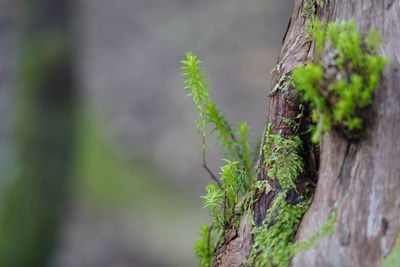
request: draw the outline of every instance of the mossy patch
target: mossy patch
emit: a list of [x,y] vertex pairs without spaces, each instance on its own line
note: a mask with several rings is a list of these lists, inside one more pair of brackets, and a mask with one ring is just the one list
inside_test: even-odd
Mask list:
[[292,249],[293,241],[302,217],[308,208],[311,201],[305,199],[294,206],[286,202],[286,197],[287,191],[283,191],[275,199],[268,213],[264,223],[261,227],[256,227],[253,232],[254,238],[254,244],[248,261],[247,266],[267,267],[272,266],[288,266],[289,261],[293,254]]
[[302,147],[302,142],[299,136],[292,136],[284,139],[280,134],[272,135],[273,126],[269,125],[267,130],[264,148],[265,160],[264,164],[268,170],[267,174],[270,179],[277,179],[281,188],[286,189],[292,189],[296,190],[296,182],[298,177],[304,170],[304,163],[301,155]]
[[322,134],[335,126],[349,139],[358,139],[364,126],[362,117],[368,107],[372,105],[374,93],[377,89],[381,73],[387,62],[387,58],[377,55],[376,51],[382,39],[376,30],[369,31],[366,35],[362,35],[356,27],[354,19],[348,22],[328,23],[316,21],[309,27],[310,35],[315,38],[317,51],[320,55],[324,49],[324,44],[329,41],[333,49],[331,56],[332,61],[325,64],[321,61],[306,64],[293,70],[293,81],[297,88],[303,95],[303,100],[309,103],[312,108],[312,118],[316,125],[312,138],[313,142],[318,142]]
[[330,235],[335,231],[337,218],[336,207],[334,207],[328,220],[306,240],[294,243],[294,238],[301,220],[304,214],[308,209],[312,199],[304,199],[296,205],[289,205],[286,200],[286,192],[284,191],[275,199],[273,205],[269,210],[263,226],[254,229],[254,245],[248,260],[247,266],[257,266],[261,267],[280,266],[284,267],[289,265],[290,259],[299,253],[310,249],[316,246],[321,239]]

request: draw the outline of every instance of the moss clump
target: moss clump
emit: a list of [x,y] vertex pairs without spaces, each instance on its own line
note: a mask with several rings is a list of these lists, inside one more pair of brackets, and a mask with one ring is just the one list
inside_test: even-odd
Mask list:
[[363,127],[362,113],[372,104],[373,96],[379,82],[380,75],[387,62],[386,58],[377,55],[376,50],[381,40],[380,36],[376,30],[372,30],[364,36],[356,29],[354,19],[348,22],[332,23],[314,22],[314,26],[309,28],[311,36],[315,37],[317,52],[322,52],[325,41],[330,41],[334,50],[331,63],[325,66],[321,62],[311,63],[294,69],[292,74],[294,83],[299,92],[303,93],[303,100],[309,102],[312,108],[312,118],[316,125],[312,138],[313,142],[318,142],[321,135],[333,126],[339,127],[348,139],[357,139]]
[[304,163],[301,155],[302,147],[302,142],[298,135],[287,138],[283,138],[280,134],[274,135],[272,133],[273,128],[270,124],[267,129],[266,140],[264,147],[265,161],[265,165],[268,169],[268,177],[272,179],[278,179],[281,188],[286,189],[296,189],[296,182],[298,177],[304,170]]
[[[302,156],[302,142],[298,135],[285,138],[280,134],[272,134],[273,126],[268,125],[265,138],[265,144],[263,148],[265,161],[263,166],[268,170],[267,175],[271,182],[268,186],[270,190],[274,190],[279,193],[275,198],[271,204],[261,227],[254,227],[253,233],[254,241],[250,256],[248,259],[247,266],[288,266],[289,261],[293,254],[292,250],[293,242],[299,224],[310,203],[310,197],[300,195],[297,191],[297,182],[298,178],[304,170],[304,162]],[[297,196],[296,204],[288,203],[289,195],[293,195],[295,191]],[[298,129],[298,123],[293,121],[294,128]],[[267,184],[267,181],[261,181]]]
[[274,201],[272,208],[270,208],[263,226],[254,229],[253,233],[254,237],[254,244],[247,264],[250,266],[264,267],[277,266],[283,267],[288,266],[289,261],[293,254],[292,249],[294,237],[296,233],[302,217],[308,208],[310,203],[308,200],[304,200],[294,206],[286,202],[286,197],[287,191],[282,191]]
[[324,225],[314,232],[309,239],[294,243],[293,241],[302,217],[307,210],[311,202],[311,199],[304,199],[299,203],[295,205],[288,204],[286,200],[287,193],[284,191],[277,196],[268,212],[264,225],[255,229],[253,233],[255,241],[248,262],[248,266],[258,266],[263,267],[278,266],[283,267],[288,266],[290,259],[302,251],[306,251],[316,246],[319,240],[332,234],[335,230],[337,217],[336,208],[334,207],[329,218]]

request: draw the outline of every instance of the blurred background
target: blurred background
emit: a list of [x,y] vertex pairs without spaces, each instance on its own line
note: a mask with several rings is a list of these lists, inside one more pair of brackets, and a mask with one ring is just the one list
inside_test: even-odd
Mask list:
[[[265,124],[270,73],[275,64],[291,10],[291,0],[74,0],[0,0],[0,151],[0,266],[15,267],[35,266],[71,267],[198,266],[192,246],[201,225],[210,221],[207,212],[201,209],[205,186],[210,179],[201,167],[200,138],[194,126],[195,108],[182,88],[179,62],[187,51],[193,51],[201,57],[212,82],[212,97],[233,124],[244,120],[251,126],[255,143]],[[211,136],[207,141],[209,165],[217,173],[221,156],[217,153],[215,141]]]

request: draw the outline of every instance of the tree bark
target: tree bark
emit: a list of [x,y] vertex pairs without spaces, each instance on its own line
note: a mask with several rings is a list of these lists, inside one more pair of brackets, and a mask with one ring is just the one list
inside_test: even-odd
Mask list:
[[[377,52],[391,60],[386,67],[374,100],[371,115],[366,121],[366,135],[360,142],[352,142],[347,140],[333,129],[324,135],[320,144],[320,153],[313,153],[309,142],[304,139],[306,171],[299,180],[299,184],[311,181],[318,182],[314,199],[310,208],[303,218],[295,240],[306,240],[321,226],[326,222],[335,203],[337,207],[337,228],[333,234],[319,241],[316,246],[295,256],[291,262],[291,266],[379,266],[394,247],[400,228],[400,143],[397,136],[400,132],[400,81],[398,52],[400,48],[400,1],[392,0],[330,0],[322,7],[315,4],[316,16],[325,21],[337,21],[354,19],[361,32],[366,33],[373,27],[383,35],[383,41]],[[296,66],[306,63],[314,59],[314,44],[306,39],[306,26],[309,20],[301,15],[307,0],[295,0],[292,15],[283,40],[282,48],[277,67],[272,79],[272,89],[286,78]],[[225,240],[216,250],[216,256],[212,266],[242,266],[249,255],[253,242],[251,221],[246,213],[242,218],[240,226],[234,238]],[[298,104],[287,99],[286,95],[278,89],[270,98],[268,122],[275,126],[273,134],[281,133],[286,138],[294,134],[282,118],[295,118],[300,110]],[[272,200],[277,196],[277,190],[272,190],[260,198],[253,207],[254,221],[257,226],[261,225]],[[268,179],[266,174],[268,170],[263,166],[258,173],[258,180]],[[306,127],[310,119],[307,107],[305,111],[306,119],[301,126]],[[262,152],[259,161],[264,161]],[[289,92],[294,89],[289,87]]]
[[372,28],[376,29],[383,35],[383,41],[378,52],[388,58],[390,62],[386,67],[374,100],[371,116],[365,121],[366,127],[366,137],[357,143],[349,142],[333,130],[324,135],[321,142],[321,164],[318,185],[313,203],[304,217],[298,233],[299,240],[308,238],[314,230],[324,223],[328,217],[332,206],[337,202],[337,230],[330,236],[320,241],[316,247],[300,254],[293,258],[293,266],[379,266],[391,251],[396,241],[400,228],[400,144],[398,137],[400,130],[400,83],[399,62],[400,36],[400,2],[391,0],[371,0],[367,1],[351,0],[337,0],[328,2],[321,12],[330,21],[348,20],[354,18],[361,31],[365,33]]

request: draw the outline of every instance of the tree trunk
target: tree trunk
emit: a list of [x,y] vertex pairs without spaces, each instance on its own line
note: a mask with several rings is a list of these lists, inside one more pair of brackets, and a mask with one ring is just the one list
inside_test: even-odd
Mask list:
[[68,0],[36,0],[34,1],[21,1],[23,13],[20,18],[21,36],[21,57],[18,64],[17,89],[16,142],[17,161],[15,175],[9,182],[1,201],[0,232],[0,266],[15,267],[27,266],[36,267],[47,266],[51,250],[55,247],[55,238],[71,174],[72,167],[75,135],[77,94],[74,85],[71,55]]
[[[337,211],[336,229],[330,236],[320,239],[315,246],[294,256],[291,262],[292,266],[380,266],[395,245],[400,228],[400,143],[397,137],[400,132],[400,76],[399,71],[400,27],[400,1],[392,0],[327,0],[323,6],[316,1],[306,0],[295,0],[292,15],[284,39],[280,57],[272,79],[272,88],[280,85],[296,66],[306,63],[314,59],[314,44],[308,41],[305,29],[309,19],[302,15],[305,4],[313,3],[313,15],[325,21],[337,21],[355,19],[358,28],[364,34],[374,27],[384,38],[377,52],[391,60],[386,67],[374,99],[371,115],[365,122],[365,137],[357,142],[349,141],[332,129],[324,135],[320,143],[320,154],[313,150],[307,136],[302,140],[305,148],[304,158],[306,171],[299,179],[298,184],[318,182],[312,204],[303,218],[295,240],[306,240],[329,219],[334,204]],[[234,238],[223,240],[217,248],[213,266],[241,266],[246,263],[254,241],[252,233],[253,226],[248,214],[244,214]],[[299,112],[299,106],[296,101],[290,101],[281,89],[271,94],[268,122],[274,126],[273,134],[281,133],[283,137],[287,138],[295,134],[283,118],[295,119]],[[253,218],[256,226],[261,226],[273,200],[279,192],[279,188],[275,187],[261,196],[253,206]],[[266,167],[260,166],[258,173],[258,180],[268,180]],[[306,118],[300,127],[306,127],[309,122],[309,112],[306,106],[304,113]],[[264,161],[264,154],[260,153],[260,162]],[[288,91],[294,90],[289,84]]]
[[400,2],[391,0],[372,0],[368,1],[348,0],[337,0],[329,2],[321,12],[326,15],[329,21],[335,21],[355,19],[362,32],[367,32],[371,27],[376,29],[383,35],[383,41],[378,52],[388,58],[390,62],[386,67],[374,100],[373,108],[373,115],[366,122],[366,137],[359,142],[352,143],[338,135],[335,131],[331,131],[323,136],[321,144],[321,164],[318,185],[313,203],[304,218],[298,233],[298,239],[306,238],[327,219],[329,211],[333,204],[337,201],[337,230],[330,236],[320,241],[317,247],[298,255],[293,260],[293,266],[379,266],[394,247],[400,228],[400,144],[398,137],[400,130],[400,83],[399,62],[400,36]]

